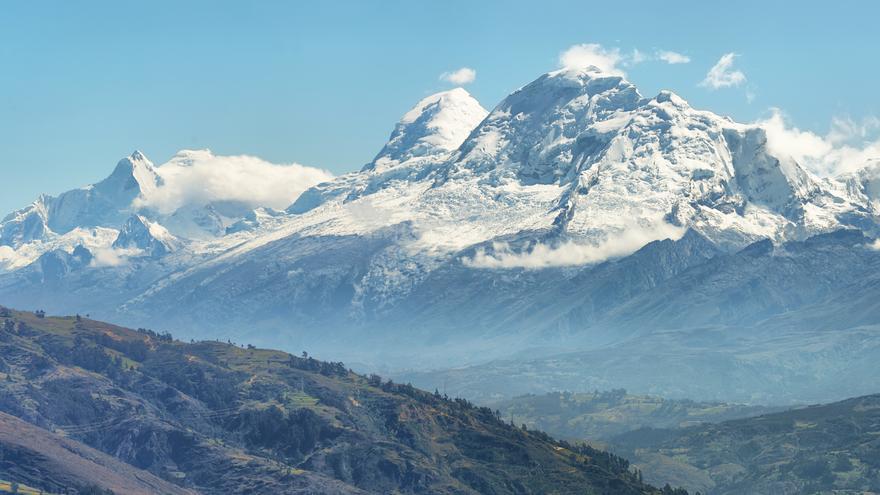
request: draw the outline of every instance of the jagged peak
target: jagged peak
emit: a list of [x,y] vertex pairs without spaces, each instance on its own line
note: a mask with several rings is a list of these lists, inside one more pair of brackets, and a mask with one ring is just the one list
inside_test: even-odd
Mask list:
[[144,251],[155,257],[161,256],[177,249],[179,242],[168,230],[157,222],[153,222],[139,214],[131,214],[120,230],[118,235],[112,245],[114,248],[125,249],[136,248]]
[[135,149],[129,156],[128,159],[132,161],[140,161],[149,162],[145,154],[144,154],[139,150]]
[[[855,196],[860,196],[872,203],[880,202],[880,158],[873,158],[867,160],[860,166],[853,171],[843,173],[831,179],[842,185],[848,194]],[[874,205],[875,208],[880,205]]]
[[654,100],[659,103],[670,103],[675,106],[681,108],[689,108],[688,102],[677,94],[670,90],[661,90],[655,98],[654,96]]
[[456,166],[472,170],[503,169],[513,173],[526,182],[553,183],[570,172],[576,137],[597,122],[604,121],[622,112],[632,111],[644,102],[636,87],[620,76],[607,73],[593,66],[574,69],[569,68],[548,72],[507,96],[471,134],[461,147]]
[[139,168],[146,168],[150,169],[155,168],[153,164],[146,156],[146,155],[139,150],[135,150],[129,155],[118,162],[114,171],[114,175],[117,171],[126,172]]
[[117,187],[119,183],[122,183],[124,189],[130,189],[137,186],[142,192],[145,190],[151,190],[161,184],[161,180],[156,171],[154,164],[139,150],[135,150],[134,152],[119,161],[110,176],[94,186],[99,187]]

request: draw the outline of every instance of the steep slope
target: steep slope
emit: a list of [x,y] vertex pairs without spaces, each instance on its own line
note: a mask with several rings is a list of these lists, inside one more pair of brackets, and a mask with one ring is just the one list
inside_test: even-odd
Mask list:
[[129,215],[133,200],[143,194],[148,194],[160,185],[161,181],[152,163],[140,151],[136,151],[128,157],[121,160],[109,177],[93,185],[63,193],[51,202],[48,217],[48,226],[54,232],[62,234],[77,228],[116,226]]
[[346,203],[389,187],[400,186],[402,182],[417,182],[423,180],[438,167],[450,159],[450,155],[456,150],[488,113],[467,91],[460,88],[431,95],[421,100],[400,118],[391,134],[388,141],[372,161],[364,166],[361,171],[340,177],[333,181],[318,185],[306,191],[286,210],[290,213],[302,214],[329,202],[341,202]]
[[[704,264],[708,272],[728,266],[726,257],[763,238],[776,245],[846,228],[859,228],[869,240],[876,238],[878,218],[869,174],[840,181],[814,177],[789,157],[773,155],[764,130],[696,109],[668,90],[647,99],[627,80],[592,68],[552,71],[511,94],[487,114],[463,89],[428,96],[405,114],[374,161],[361,170],[309,188],[284,212],[255,211],[227,219],[218,205],[179,212],[158,222],[175,234],[177,226],[202,225],[212,233],[164,256],[132,258],[109,247],[119,231],[72,231],[47,243],[35,242],[0,254],[7,273],[0,275],[0,296],[10,304],[71,312],[87,304],[89,313],[136,326],[155,320],[188,336],[226,336],[294,349],[306,346],[371,366],[457,365],[514,355],[537,348],[593,350],[661,329],[688,330],[715,324],[752,325],[763,319],[810,317],[816,330],[837,311],[825,289],[796,286],[798,296],[786,299],[780,294],[791,285],[782,269],[798,270],[801,283],[812,276],[837,288],[842,283],[837,264],[818,263],[789,266],[779,260],[761,260],[774,267],[760,289],[771,298],[747,290],[741,303],[720,282],[708,288],[713,300],[678,283],[691,300],[674,294],[684,311],[655,296],[681,274],[720,255],[717,265]],[[61,277],[46,277],[37,259],[59,249],[71,254],[80,243],[94,256],[89,264],[52,271]],[[877,289],[865,283],[866,294],[850,301],[854,324],[880,324],[870,302]],[[8,228],[17,239],[40,235],[41,229],[23,228],[26,217],[41,219],[37,205]],[[744,277],[730,268],[734,286]],[[854,248],[855,258],[865,259],[864,248]]]
[[456,150],[468,136],[473,129],[485,118],[488,112],[462,87],[426,97],[402,117],[395,127],[388,141],[371,163],[365,166],[365,170],[381,172],[417,158],[437,158]]
[[176,484],[206,493],[482,493],[537,493],[656,494],[660,492],[637,481],[625,460],[591,448],[575,446],[505,423],[491,410],[379,379],[354,374],[341,365],[274,351],[210,342],[185,344],[148,330],[133,331],[82,318],[54,318],[0,309],[0,410],[46,430],[58,432]]
[[[880,378],[874,362],[880,358],[880,292],[880,253],[871,240],[858,231],[844,230],[774,246],[770,241],[757,242],[736,253],[706,257],[665,277],[657,269],[669,261],[646,255],[665,243],[656,243],[627,258],[601,265],[572,279],[578,281],[555,306],[550,298],[526,302],[509,322],[535,314],[531,324],[545,329],[547,347],[553,342],[550,338],[584,321],[599,329],[611,329],[621,340],[611,340],[598,331],[591,332],[594,346],[577,350],[536,346],[511,358],[446,371],[399,373],[407,380],[430,389],[444,384],[458,395],[481,400],[554,390],[578,391],[619,388],[671,397],[756,403],[777,403],[832,400],[870,393],[873,381]],[[630,294],[619,288],[634,288],[645,287]]]
[[159,493],[171,495],[191,494],[196,493],[163,480],[150,473],[135,468],[83,444],[32,425],[13,416],[0,412],[0,479],[13,481],[54,493],[61,493],[73,489],[78,492],[94,493],[98,490],[109,490],[114,494],[149,495]]
[[676,430],[639,430],[613,439],[619,450],[636,458],[647,479],[656,482],[675,482],[710,495],[751,493],[756,494],[796,493],[803,494],[832,493],[876,493],[880,487],[880,395],[871,395],[831,404],[814,406],[762,416]]
[[[768,241],[758,242],[733,255],[722,256],[687,271],[657,290],[642,294],[616,309],[610,317],[616,325],[637,327],[647,325],[659,329],[722,325],[749,327],[759,324],[770,327],[784,323],[788,328],[805,330],[840,329],[877,324],[878,304],[865,304],[861,296],[874,293],[880,278],[880,254],[874,246],[874,240],[855,230],[842,230],[776,246]],[[825,317],[817,317],[813,310],[818,306]]]
[[[421,342],[442,342],[454,330],[457,338],[490,339],[486,347],[498,347],[493,338],[510,318],[503,311],[512,303],[538,298],[572,300],[566,280],[606,258],[625,256],[654,240],[680,237],[689,229],[721,250],[738,249],[757,239],[800,239],[850,223],[873,224],[873,211],[854,197],[811,176],[790,159],[770,156],[763,131],[691,108],[680,98],[666,91],[651,99],[641,97],[633,85],[618,77],[588,69],[549,73],[508,97],[471,133],[458,150],[425,164],[421,155],[388,167],[372,167],[306,191],[272,233],[261,235],[212,260],[163,280],[122,308],[132,320],[162,311],[162,317],[190,328],[195,320],[240,328],[245,320],[262,328],[285,326],[291,330],[275,340],[283,345],[337,345],[305,334],[305,327],[323,326],[334,329],[320,338],[345,342],[366,333],[375,338],[389,332],[392,342],[403,334]],[[581,333],[579,344],[617,331],[613,326],[599,328],[587,311],[608,312],[610,307],[559,308],[565,316],[554,326]],[[406,155],[399,148],[411,124],[400,124],[381,157]],[[523,326],[506,331],[520,348],[544,330]],[[412,123],[425,118],[426,105],[420,104],[401,121]],[[187,314],[177,313],[169,302],[187,300]],[[618,289],[629,297],[651,285]],[[444,305],[451,297],[465,303]],[[384,327],[378,334],[365,329]]]
[[51,232],[48,227],[48,213],[52,198],[42,194],[34,203],[20,210],[11,213],[2,220],[0,234],[0,245],[16,247],[35,241],[45,239]]
[[150,221],[140,215],[132,215],[123,225],[117,237],[111,246],[116,249],[132,249],[155,258],[161,257],[179,248],[181,242],[159,224]]

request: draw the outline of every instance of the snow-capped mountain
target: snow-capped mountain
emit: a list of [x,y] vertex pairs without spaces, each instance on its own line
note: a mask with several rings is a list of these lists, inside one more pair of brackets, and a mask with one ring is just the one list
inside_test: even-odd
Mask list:
[[69,191],[55,197],[43,195],[27,207],[9,215],[3,220],[0,238],[0,244],[16,248],[34,241],[47,240],[52,233],[62,235],[78,228],[110,227],[120,224],[132,210],[132,202],[138,197],[150,194],[161,182],[152,163],[141,152],[135,151],[132,155],[120,161],[110,176],[96,184]]
[[486,116],[488,112],[465,89],[458,88],[426,97],[402,117],[395,127],[389,140],[375,158],[363,169],[382,172],[415,159],[428,159],[435,160],[457,149],[470,133]]
[[173,236],[167,229],[157,223],[149,221],[141,215],[133,214],[123,225],[112,245],[113,248],[123,250],[133,250],[155,258],[161,257],[180,248],[180,241]]
[[[512,354],[535,346],[598,346],[640,333],[639,324],[666,326],[668,313],[636,308],[645,317],[637,322],[610,315],[684,273],[764,239],[776,245],[846,228],[859,229],[872,240],[879,233],[876,166],[846,177],[821,179],[806,171],[792,158],[771,153],[764,130],[693,108],[671,91],[645,98],[630,81],[592,68],[552,71],[511,94],[488,113],[462,88],[426,97],[402,117],[376,158],[358,171],[311,186],[284,211],[267,204],[245,210],[237,203],[179,205],[171,212],[148,207],[162,194],[162,174],[138,153],[121,162],[110,179],[75,194],[64,214],[57,214],[59,199],[44,197],[0,224],[0,267],[7,270],[0,278],[0,299],[19,307],[40,305],[51,311],[82,311],[132,324],[168,328],[179,334],[239,338],[294,349],[333,350],[334,355],[363,360],[368,355],[388,363],[460,363]],[[66,264],[61,276],[46,277],[39,256],[60,250],[72,256],[74,248],[90,252],[94,260]],[[852,245],[871,257],[871,241]],[[68,236],[74,226],[93,238]],[[110,249],[113,262],[98,262]],[[805,249],[825,253],[818,243]],[[150,255],[132,257],[126,249]]]

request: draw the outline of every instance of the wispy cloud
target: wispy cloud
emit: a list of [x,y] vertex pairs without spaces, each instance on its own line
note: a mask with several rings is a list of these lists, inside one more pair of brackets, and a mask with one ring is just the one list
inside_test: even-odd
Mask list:
[[15,250],[11,246],[0,245],[0,271],[6,269],[11,266],[17,261],[18,261],[19,257]]
[[463,258],[462,262],[469,267],[489,269],[509,269],[513,268],[536,269],[569,266],[576,266],[600,262],[612,258],[631,254],[651,241],[669,238],[678,240],[684,233],[684,229],[664,222],[660,222],[649,226],[631,225],[617,233],[609,236],[600,243],[592,244],[570,241],[554,246],[539,244],[524,252],[514,252],[506,243],[495,243],[491,252],[481,249],[472,257]]
[[687,56],[683,54],[672,51],[661,50],[656,52],[656,57],[660,60],[669,64],[685,64],[690,63],[691,59]]
[[445,72],[440,75],[440,79],[456,85],[465,85],[474,82],[476,78],[476,70],[468,67],[463,67],[451,72]]
[[136,199],[134,206],[153,208],[162,213],[170,213],[185,205],[202,205],[219,201],[237,201],[254,207],[265,206],[275,208],[286,208],[304,191],[315,184],[329,180],[333,177],[329,172],[319,169],[298,164],[274,164],[256,157],[244,155],[232,156],[216,156],[208,150],[185,150],[180,152],[168,162],[158,167],[157,171],[164,184],[147,195]]
[[755,122],[766,131],[768,148],[773,154],[791,157],[811,171],[820,175],[827,176],[851,172],[863,166],[870,160],[880,158],[880,119],[872,117],[857,121],[847,117],[833,117],[829,132],[823,136],[810,131],[800,129],[791,124],[780,109],[772,108],[770,117]]
[[660,61],[670,64],[682,64],[690,62],[690,58],[685,55],[673,51],[663,50],[657,50],[652,53],[640,50],[636,47],[626,54],[618,48],[606,48],[599,44],[593,43],[573,45],[561,53],[559,57],[559,65],[568,69],[594,66],[612,75],[626,76],[625,69],[648,61]]
[[651,57],[647,54],[643,52],[638,49],[633,49],[629,57],[628,62],[633,65],[641,63],[650,60]]
[[746,81],[746,76],[742,71],[738,70],[733,67],[734,61],[736,54],[732,53],[728,53],[723,55],[713,67],[708,72],[705,78],[700,85],[714,90],[727,87],[738,86]]
[[95,267],[116,267],[125,265],[129,262],[129,258],[142,254],[141,251],[135,248],[123,248],[102,247],[91,249],[93,256],[90,266]]

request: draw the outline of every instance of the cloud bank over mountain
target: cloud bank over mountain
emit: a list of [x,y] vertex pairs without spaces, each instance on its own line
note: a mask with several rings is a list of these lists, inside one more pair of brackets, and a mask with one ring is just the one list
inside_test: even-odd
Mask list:
[[773,153],[784,156],[789,156],[808,169],[822,176],[830,176],[855,172],[873,159],[880,158],[880,118],[867,118],[860,122],[844,117],[837,117],[833,119],[828,133],[824,136],[811,131],[801,129],[793,125],[781,109],[772,108],[770,116],[757,122],[767,133],[768,146]]
[[305,190],[319,183],[332,179],[333,175],[327,171],[295,163],[289,164],[275,164],[257,157],[245,155],[227,156],[214,155],[210,150],[183,150],[166,163],[155,168],[162,184],[149,194],[135,199],[135,206],[155,209],[161,213],[170,213],[186,205],[203,205],[216,202],[231,201],[243,203],[253,208],[260,206],[282,209],[288,206]]
[[483,248],[478,249],[473,257],[466,257],[461,261],[468,267],[488,269],[510,269],[514,268],[535,269],[584,265],[602,262],[610,258],[630,255],[651,241],[666,239],[678,240],[685,233],[686,229],[661,222],[643,226],[636,223],[624,226],[620,231],[611,233],[602,241],[594,244],[569,240],[557,245],[539,243],[526,250],[517,252],[511,249],[510,245],[505,243],[494,243],[492,253]]

